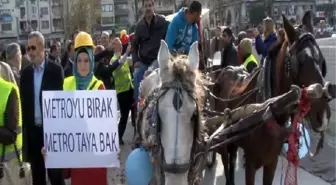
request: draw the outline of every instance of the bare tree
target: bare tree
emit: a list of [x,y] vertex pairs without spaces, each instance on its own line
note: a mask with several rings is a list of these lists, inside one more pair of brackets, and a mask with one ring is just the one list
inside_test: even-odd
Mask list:
[[68,32],[72,33],[75,30],[79,30],[88,32],[92,32],[93,28],[93,26],[97,24],[99,22],[100,24],[101,12],[101,8],[100,1],[90,0],[71,0],[73,1],[69,1],[67,19],[68,28]]

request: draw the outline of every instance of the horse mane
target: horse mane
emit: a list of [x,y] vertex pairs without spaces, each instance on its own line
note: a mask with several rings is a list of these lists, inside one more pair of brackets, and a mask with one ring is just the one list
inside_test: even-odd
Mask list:
[[172,72],[174,77],[174,81],[181,83],[184,88],[188,91],[193,93],[192,94],[196,99],[198,108],[201,110],[203,107],[203,102],[205,94],[203,84],[203,79],[204,79],[202,74],[198,69],[194,70],[191,69],[189,65],[189,60],[187,56],[185,55],[179,55],[175,57],[170,57],[170,60],[168,65],[168,69]]
[[[276,62],[275,67],[276,80],[275,84],[278,90],[279,91],[280,91],[282,82],[283,82],[284,73],[285,63],[287,53],[288,41],[286,38],[281,44],[280,46],[281,46],[275,59],[276,59],[275,62]],[[280,92],[276,92],[276,94],[282,93]]]
[[282,47],[283,43],[282,41],[278,42],[277,42],[273,44],[269,50],[269,57],[271,57],[271,59],[275,59],[278,55],[278,54]]

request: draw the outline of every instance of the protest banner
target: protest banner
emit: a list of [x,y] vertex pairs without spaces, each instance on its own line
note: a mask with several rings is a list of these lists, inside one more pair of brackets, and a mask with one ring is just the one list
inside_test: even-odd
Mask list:
[[115,90],[106,90],[102,91],[43,91],[42,96],[43,127],[44,133],[44,144],[46,152],[45,164],[47,168],[87,168],[110,167],[119,167],[120,163],[118,158],[119,148],[117,104],[117,98]]

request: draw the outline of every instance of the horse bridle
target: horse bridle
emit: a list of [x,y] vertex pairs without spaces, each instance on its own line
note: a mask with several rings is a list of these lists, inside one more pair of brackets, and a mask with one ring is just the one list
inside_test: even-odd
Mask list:
[[[285,69],[286,77],[290,80],[291,80],[293,84],[298,85],[300,85],[298,76],[299,74],[300,67],[299,58],[301,54],[303,48],[300,48],[301,44],[307,41],[313,42],[312,43],[318,50],[320,57],[324,57],[321,54],[321,50],[315,40],[315,38],[312,34],[308,32],[309,33],[306,32],[300,36],[298,40],[294,42],[290,47],[289,45],[289,50],[286,57],[285,65]],[[323,79],[324,78],[323,73],[323,69],[319,68],[322,74]],[[330,97],[326,95],[326,99],[330,99]]]
[[318,45],[317,44],[314,37],[311,33],[305,33],[301,35],[298,40],[294,42],[290,47],[289,45],[289,53],[288,51],[285,63],[286,61],[286,70],[285,68],[286,77],[290,79],[293,83],[298,85],[299,65],[298,57],[299,57],[302,51],[300,47],[304,42],[309,41],[313,42],[314,45]]
[[[159,140],[159,148],[161,144],[160,137],[161,127],[161,123],[162,124],[158,110],[159,110],[159,103],[160,98],[164,96],[170,90],[174,90],[173,103],[175,110],[178,112],[182,105],[183,101],[183,90],[187,91],[188,96],[192,98],[193,102],[194,100],[196,104],[196,109],[192,117],[191,116],[191,121],[195,119],[196,118],[197,120],[198,112],[198,105],[196,96],[186,87],[184,87],[182,83],[180,83],[177,81],[172,81],[174,82],[169,82],[163,83],[161,87],[158,89],[159,93],[159,94],[156,100],[157,102],[156,106],[156,111],[158,111],[152,114],[157,116],[157,125],[152,125],[151,134],[155,134],[156,135],[158,140]],[[176,164],[179,162],[177,158],[177,143],[175,143],[174,156],[173,160],[171,165],[169,165],[165,164],[165,159],[164,155],[162,155],[163,165],[163,167],[171,170],[173,169],[175,173],[176,172],[183,172],[189,170],[190,166],[190,162],[189,162],[185,164]],[[179,123],[178,118],[178,114],[176,116],[176,123],[174,124],[178,125]],[[178,128],[176,131],[176,138],[178,134]],[[175,142],[179,141],[177,140],[179,139],[175,138]],[[163,148],[161,147],[161,148],[163,152]]]

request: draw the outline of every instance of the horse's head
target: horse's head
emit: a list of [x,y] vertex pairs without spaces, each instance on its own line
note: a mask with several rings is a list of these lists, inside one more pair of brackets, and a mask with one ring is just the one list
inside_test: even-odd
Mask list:
[[[313,33],[313,29],[311,13],[309,10],[305,14],[302,20],[302,24],[297,27],[292,26],[283,14],[283,18],[284,28],[287,36],[287,40],[289,48],[289,56],[286,60],[286,74],[288,75],[289,81],[293,84],[301,86],[308,86],[315,83],[319,83],[324,86],[327,82],[325,78],[327,71],[325,58],[324,58],[320,49],[314,38]],[[322,99],[312,100],[311,112],[309,112],[308,117],[311,123],[312,128],[316,131],[324,131],[327,127],[331,114],[330,108],[328,103],[330,100],[330,95],[326,95],[321,98]]]
[[[158,55],[158,59],[160,72],[160,76],[162,84],[161,88],[162,92],[158,102],[158,108],[159,116],[161,121],[160,126],[160,136],[163,149],[163,169],[166,173],[166,182],[172,174],[187,174],[190,165],[192,148],[195,137],[197,137],[195,130],[198,126],[198,111],[199,101],[204,93],[199,83],[200,77],[198,70],[199,56],[196,42],[192,45],[188,56],[178,56],[170,60],[170,56],[167,44],[162,40]],[[182,179],[176,179],[176,184],[186,184],[179,181],[177,181]]]

